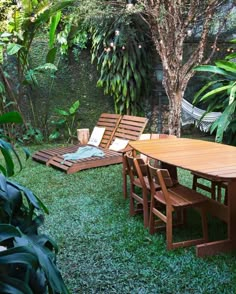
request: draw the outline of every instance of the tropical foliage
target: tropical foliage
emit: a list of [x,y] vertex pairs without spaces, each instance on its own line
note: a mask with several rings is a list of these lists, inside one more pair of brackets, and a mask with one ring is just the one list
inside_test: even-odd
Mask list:
[[[38,197],[33,194],[30,190],[14,182],[7,179],[4,175],[11,176],[15,173],[14,167],[16,162],[22,169],[21,159],[17,152],[10,142],[3,139],[10,139],[2,134],[0,141],[0,149],[5,162],[0,164],[0,246],[0,293],[16,294],[14,293],[25,294],[40,293],[44,294],[49,293],[69,293],[56,266],[56,254],[58,250],[56,243],[48,236],[39,233],[39,228],[43,223],[44,213],[48,213],[48,210]],[[15,112],[11,112],[0,116],[0,123],[21,123],[22,120],[19,114]],[[12,154],[14,154],[17,161],[14,160]]]
[[[27,129],[25,114],[23,110],[24,102],[25,98],[31,110],[32,123],[36,128],[37,122],[37,113],[34,108],[34,102],[31,93],[33,88],[37,87],[38,83],[37,76],[44,74],[48,74],[52,76],[58,68],[53,64],[56,54],[55,37],[57,28],[61,17],[61,10],[72,3],[73,1],[69,0],[57,1],[42,1],[33,0],[29,1],[19,1],[18,5],[12,6],[12,15],[8,22],[7,31],[0,34],[0,77],[1,81],[0,88],[0,94],[4,99],[4,105],[1,111],[16,109],[21,114],[25,128]],[[49,30],[49,50],[46,55],[45,62],[33,68],[30,63],[30,55],[32,44],[39,33]]]
[[148,43],[148,39],[146,34],[148,29],[145,23],[138,19],[129,15],[124,14],[123,16],[106,18],[98,25],[91,29],[92,37],[92,61],[97,61],[98,68],[100,72],[100,77],[97,83],[98,86],[104,88],[104,93],[112,96],[114,100],[115,110],[116,113],[136,114],[141,111],[143,98],[148,91],[148,76],[150,68],[150,61],[148,58],[148,45],[150,46],[150,42]]
[[[4,161],[4,163],[0,163],[0,171],[3,175],[7,176],[11,176],[14,175],[15,171],[15,167],[14,160],[16,160],[18,164],[20,171],[22,168],[22,164],[19,156],[17,152],[11,143],[9,143],[9,139],[10,139],[4,132],[4,128],[1,129],[0,138],[0,148]],[[22,123],[22,119],[18,112],[10,112],[4,114],[0,116],[0,125],[2,126],[5,124],[17,124]],[[23,150],[25,153],[27,158],[29,157],[29,153],[28,153],[27,149],[23,148]],[[14,155],[14,159],[13,157],[12,155]]]
[[[236,140],[235,136],[236,130],[236,73],[236,65],[235,61],[236,54],[234,53],[226,56],[224,60],[219,60],[215,61],[215,65],[204,65],[195,67],[195,71],[206,72],[211,74],[206,79],[208,80],[206,84],[195,96],[194,103],[202,102],[206,102],[208,106],[206,113],[213,111],[222,111],[222,115],[212,124],[211,129],[211,133],[216,132],[216,136],[215,140],[218,142],[224,142],[236,145]],[[236,43],[234,39],[233,43]]]
[[0,256],[0,293],[69,293],[55,264],[57,250],[57,246],[53,240],[47,236],[38,233],[38,228],[43,224],[43,217],[42,212],[48,213],[47,209],[39,199],[28,189],[8,180],[2,175],[0,175],[0,222],[0,243],[1,247]]
[[77,140],[76,131],[78,127],[78,119],[79,121],[78,114],[78,110],[80,105],[80,101],[78,100],[71,105],[71,107],[67,110],[56,108],[55,111],[57,115],[57,119],[50,122],[55,126],[55,128],[54,132],[50,135],[49,139],[53,140],[57,139],[62,136],[65,138],[63,139],[67,138],[68,142],[72,142],[76,138]]
[[77,55],[79,51],[84,48],[91,48],[92,62],[97,64],[97,68],[100,74],[97,86],[103,88],[105,93],[113,98],[116,113],[121,113],[136,114],[142,112],[143,98],[148,95],[150,83],[150,75],[151,65],[150,56],[152,53],[148,26],[144,20],[126,10],[126,2],[101,2],[84,0],[80,2],[79,9],[73,11],[69,10],[69,16],[63,18],[64,28],[58,35],[58,40],[61,45],[61,52],[65,54],[70,47]]

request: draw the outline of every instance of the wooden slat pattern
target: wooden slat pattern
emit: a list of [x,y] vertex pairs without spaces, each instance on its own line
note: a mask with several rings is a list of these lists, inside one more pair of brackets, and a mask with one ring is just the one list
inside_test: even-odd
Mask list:
[[109,114],[105,113],[101,115],[97,123],[97,126],[100,127],[105,127],[105,132],[103,136],[102,140],[99,146],[103,148],[108,148],[110,144],[113,137],[115,131],[121,119],[121,115],[115,114]]
[[[112,139],[114,133],[121,119],[121,115],[117,114],[102,113],[96,125],[97,126],[106,128],[105,131],[104,135],[99,146],[103,148],[107,148],[109,146]],[[67,153],[71,153],[76,152],[77,149],[83,145],[79,144],[80,143],[74,145],[49,149],[44,150],[40,150],[36,152],[32,155],[32,159],[41,163],[42,163],[46,164],[48,160],[52,158],[53,156],[60,155]]]
[[126,139],[131,141],[138,140],[140,136],[143,132],[145,128],[148,121],[148,119],[147,118],[134,116],[124,115],[121,120],[114,134],[113,139],[114,140],[115,138]]
[[105,153],[105,157],[92,157],[78,160],[74,161],[70,160],[64,161],[62,155],[68,153],[72,153],[76,152],[78,148],[82,146],[78,144],[73,146],[37,151],[32,157],[33,159],[59,169],[67,173],[73,173],[82,170],[96,167],[105,166],[113,164],[122,163],[122,152],[118,152],[114,151],[108,149],[114,138],[119,138],[131,140],[137,140],[140,136],[145,128],[148,120],[146,118],[133,116],[124,115],[122,118],[121,115],[103,113],[100,117],[97,123],[97,126],[104,127],[106,128],[105,132],[99,147]]
[[76,160],[64,160],[63,156],[59,155],[60,156],[55,156],[48,161],[47,164],[49,166],[60,169],[68,174],[74,173],[83,170],[93,168],[115,164],[122,163],[122,154],[116,152],[108,149],[103,149],[101,148],[105,155],[104,157],[92,157]]
[[168,140],[147,140],[132,142],[130,143],[131,147],[148,156],[179,167],[195,172],[206,174],[220,180],[236,178],[236,148],[232,146],[211,142],[181,138],[176,138],[178,139]]

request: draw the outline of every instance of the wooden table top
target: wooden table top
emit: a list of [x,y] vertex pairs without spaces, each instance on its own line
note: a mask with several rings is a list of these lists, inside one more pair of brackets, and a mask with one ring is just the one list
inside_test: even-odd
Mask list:
[[236,180],[236,147],[217,143],[200,140],[181,138],[172,139],[160,139],[132,141],[128,144],[136,150],[152,158],[157,159],[163,162],[192,171],[207,174],[223,180]]

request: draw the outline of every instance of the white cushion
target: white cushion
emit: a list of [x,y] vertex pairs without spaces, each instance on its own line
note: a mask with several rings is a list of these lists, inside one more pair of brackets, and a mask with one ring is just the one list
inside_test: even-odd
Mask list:
[[105,131],[105,127],[99,127],[95,126],[93,130],[88,142],[89,145],[97,146],[98,147],[101,141]]
[[114,141],[109,148],[110,150],[119,151],[125,148],[128,144],[129,140],[128,140],[117,138],[116,137]]

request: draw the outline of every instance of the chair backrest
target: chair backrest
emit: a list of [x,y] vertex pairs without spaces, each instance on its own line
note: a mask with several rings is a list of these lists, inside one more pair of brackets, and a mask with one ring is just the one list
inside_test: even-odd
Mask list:
[[130,152],[125,154],[126,161],[127,167],[131,182],[134,182],[136,176],[137,177],[138,177],[143,188],[146,188],[146,185],[144,180],[144,176],[147,176],[147,164],[140,158],[134,158]]
[[114,134],[120,121],[122,117],[120,114],[116,114],[102,113],[97,122],[96,126],[101,127],[105,127],[105,131],[102,139],[99,145],[99,147],[106,148],[108,148],[110,144]]
[[151,189],[151,193],[155,193],[155,188],[154,183],[160,185],[164,197],[166,201],[166,203],[169,203],[169,197],[168,190],[166,189],[173,187],[174,184],[168,170],[166,169],[162,169],[156,168],[150,165],[150,163],[148,163],[148,174],[149,184]]
[[138,140],[140,136],[143,132],[147,124],[148,120],[148,119],[144,117],[132,116],[128,115],[124,115],[120,121],[118,126],[114,134],[113,139],[120,138],[118,139],[123,139],[133,141]]

